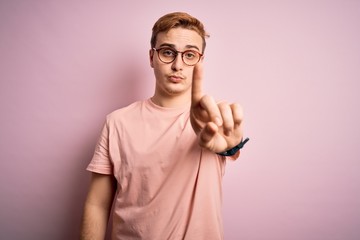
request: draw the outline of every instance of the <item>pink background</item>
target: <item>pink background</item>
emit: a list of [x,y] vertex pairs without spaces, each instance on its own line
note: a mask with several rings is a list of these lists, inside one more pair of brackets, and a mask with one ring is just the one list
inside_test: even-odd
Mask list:
[[136,100],[150,97],[154,88],[154,79],[148,60],[149,40],[153,23],[162,15],[171,11],[186,11],[202,20],[211,35],[206,53],[206,78],[204,89],[216,98],[239,102],[244,106],[246,116],[245,125],[246,133],[251,139],[237,162],[228,162],[224,181],[224,207],[225,239],[230,240],[351,240],[360,239],[360,58],[360,1],[352,0],[324,1],[207,1],[29,1],[0,1],[0,4],[0,180],[0,239],[31,239],[77,239],[82,209],[90,175],[84,170],[91,157],[106,114]]

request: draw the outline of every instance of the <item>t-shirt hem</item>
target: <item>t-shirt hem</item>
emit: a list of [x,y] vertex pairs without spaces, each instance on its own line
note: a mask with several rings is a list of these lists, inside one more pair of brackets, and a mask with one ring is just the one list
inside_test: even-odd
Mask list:
[[96,173],[108,175],[112,175],[113,174],[111,170],[107,169],[100,169],[97,167],[92,166],[88,166],[86,169],[87,171]]

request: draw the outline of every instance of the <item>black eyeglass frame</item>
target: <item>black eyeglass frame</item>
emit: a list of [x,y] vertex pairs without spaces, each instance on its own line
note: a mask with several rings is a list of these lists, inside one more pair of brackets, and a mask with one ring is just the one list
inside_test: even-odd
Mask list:
[[[200,61],[203,54],[199,53],[198,51],[192,50],[178,51],[172,48],[168,47],[163,47],[159,48],[151,48],[158,53],[158,59],[162,62],[166,64],[168,64],[174,62],[178,55],[179,54],[181,54],[181,58],[184,64],[186,64],[188,66],[194,66]],[[169,62],[166,62],[162,60],[159,54],[159,50],[160,51],[163,49],[168,49],[174,51],[176,54],[174,58],[174,59]],[[184,60],[184,53],[186,53],[187,52],[191,52],[199,54],[199,58],[197,62],[193,64],[187,64]]]

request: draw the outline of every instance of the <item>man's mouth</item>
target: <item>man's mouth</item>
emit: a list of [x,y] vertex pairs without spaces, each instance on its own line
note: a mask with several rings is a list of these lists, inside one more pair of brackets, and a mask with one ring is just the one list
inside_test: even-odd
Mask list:
[[177,82],[175,83],[180,82],[185,78],[183,76],[175,75],[169,75],[168,78],[171,82]]

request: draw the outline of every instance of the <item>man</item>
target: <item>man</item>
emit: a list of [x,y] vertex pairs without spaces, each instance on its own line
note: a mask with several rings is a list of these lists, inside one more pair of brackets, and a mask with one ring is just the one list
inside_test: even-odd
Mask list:
[[[104,239],[111,207],[114,201],[112,239],[143,239],[160,240],[171,239],[216,240],[223,239],[223,230],[221,209],[222,195],[221,184],[226,158],[236,159],[239,155],[238,149],[242,147],[242,110],[237,104],[217,103],[212,97],[202,94],[202,64],[207,35],[201,22],[187,13],[169,13],[161,18],[154,24],[151,41],[151,48],[149,52],[150,64],[154,71],[156,82],[155,93],[150,99],[133,103],[108,115],[92,160],[87,169],[93,173],[89,191],[85,205],[82,230],[82,239]],[[233,155],[228,157],[222,155]]]

